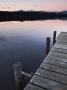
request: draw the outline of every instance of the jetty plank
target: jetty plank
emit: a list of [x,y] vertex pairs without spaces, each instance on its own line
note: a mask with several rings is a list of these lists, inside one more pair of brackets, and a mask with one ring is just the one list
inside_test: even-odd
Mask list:
[[67,85],[62,84],[53,80],[43,77],[36,75],[34,75],[30,82],[35,84],[36,85],[42,87],[40,88],[44,88],[44,90],[46,89],[47,90],[67,90]]
[[67,69],[67,63],[61,61],[55,60],[57,61],[54,61],[50,59],[46,59],[45,61],[44,59],[44,63],[46,63],[57,66],[62,67]]
[[57,40],[57,41],[61,40],[59,41],[66,41],[67,43],[67,32],[61,32],[58,37]]
[[43,69],[39,68],[35,74],[40,75],[40,76],[48,78],[56,81],[67,85],[67,76],[54,72]]
[[67,49],[59,48],[52,48],[51,51],[60,53],[67,54]]
[[55,43],[53,47],[52,48],[54,47],[57,48],[67,49],[67,45]]
[[47,61],[45,60],[52,61],[52,60],[55,61],[67,63],[67,59],[62,57],[56,56],[58,55],[56,55],[52,54],[48,55],[48,58],[47,56],[43,62]]
[[67,76],[67,69],[62,67],[60,67],[46,63],[42,63],[40,66],[40,68],[44,69],[58,73],[62,74]]
[[26,88],[25,86],[25,90],[47,90],[42,88],[41,88],[35,85],[29,83],[27,86]]
[[64,58],[66,58],[67,60],[67,54],[58,52],[53,52],[51,50],[49,54],[51,55],[52,54],[59,57]]
[[67,45],[67,32],[61,32],[61,33],[58,37],[56,43]]

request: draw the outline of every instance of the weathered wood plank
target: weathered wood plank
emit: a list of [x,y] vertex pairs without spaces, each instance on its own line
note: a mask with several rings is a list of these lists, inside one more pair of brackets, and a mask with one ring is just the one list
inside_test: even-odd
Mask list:
[[[61,53],[59,57],[59,54],[55,52],[52,52],[48,54],[48,58],[47,56],[43,62],[51,64],[65,68],[67,68],[67,58],[66,60],[64,56],[64,59],[62,55],[61,57]],[[63,53],[63,55],[64,55],[64,54]]]
[[53,65],[65,68],[67,69],[67,63],[63,62],[56,60],[58,61],[49,60],[51,59],[47,59],[43,61],[45,62],[44,63],[52,64]]
[[57,41],[66,42],[67,42],[67,37],[65,36],[61,36],[61,38],[60,36],[58,40],[57,38]]
[[67,76],[67,69],[65,68],[59,67],[54,65],[43,63],[40,65],[40,68],[48,70],[62,74]]
[[62,35],[67,35],[67,32],[61,32],[57,38],[58,40],[59,38],[59,36]]
[[47,89],[48,90],[67,90],[67,85],[63,85],[63,84],[57,82],[47,78],[41,77],[37,75],[34,75],[30,82],[35,84],[39,86]]
[[49,54],[53,54],[54,55],[62,58],[66,58],[67,60],[67,54],[62,53],[58,52],[53,52],[51,50]]
[[67,49],[67,45],[61,44],[56,43],[52,48],[54,47],[57,48]]
[[67,45],[67,41],[63,40],[57,40],[56,44],[57,43],[60,44]]
[[56,81],[67,85],[67,76],[54,72],[49,71],[44,69],[39,68],[35,74],[48,78]]
[[56,43],[63,44],[67,45],[67,32],[61,32],[61,33],[58,37]]
[[67,42],[66,41],[62,41],[58,40],[56,43],[60,44],[67,45]]
[[66,40],[67,42],[67,32],[61,32],[58,37],[57,40],[57,41],[60,40]]
[[67,45],[59,44],[55,44],[51,50],[51,51],[60,53],[67,54]]
[[24,90],[47,90],[45,89],[41,88],[35,85],[29,83],[25,88]]
[[52,48],[51,51],[60,53],[67,54],[67,49],[57,48]]
[[67,41],[66,41],[67,37],[60,37],[62,38],[58,39],[56,43],[59,42],[57,43],[61,42],[67,42]]
[[63,58],[53,54],[49,54],[48,57],[47,56],[43,62],[46,61],[47,58],[49,62],[50,60],[53,61],[51,60],[55,61],[67,63],[67,59]]

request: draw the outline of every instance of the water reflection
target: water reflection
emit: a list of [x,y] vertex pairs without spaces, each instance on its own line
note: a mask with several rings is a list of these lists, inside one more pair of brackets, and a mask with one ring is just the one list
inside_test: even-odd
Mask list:
[[[13,64],[18,61],[20,61],[22,63],[22,67],[24,71],[29,72],[35,72],[37,68],[43,60],[45,57],[45,45],[46,37],[49,36],[52,38],[53,35],[53,31],[57,31],[58,32],[57,35],[62,31],[67,31],[67,21],[55,20],[48,20],[44,21],[35,21],[31,22],[33,21],[18,22],[14,21],[15,22],[0,22],[0,81],[1,85],[0,90],[15,90],[14,84],[15,85],[14,81],[13,72]],[[51,38],[51,43],[52,41],[52,40]]]

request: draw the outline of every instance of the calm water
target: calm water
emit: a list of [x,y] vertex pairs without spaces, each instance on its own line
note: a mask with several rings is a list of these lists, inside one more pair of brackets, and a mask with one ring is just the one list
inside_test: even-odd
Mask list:
[[44,21],[29,21],[21,22],[17,21],[19,22],[14,21],[13,23],[13,21],[9,22],[0,22],[0,90],[15,90],[14,87],[15,89],[15,84],[13,72],[13,64],[19,61],[22,63],[22,69],[27,72],[32,73],[30,72],[35,72],[38,67],[45,57],[45,47],[46,37],[49,36],[51,37],[51,47],[52,45],[52,41],[53,31],[57,31],[57,35],[62,31],[66,32],[67,30],[67,21],[57,20],[46,20]]

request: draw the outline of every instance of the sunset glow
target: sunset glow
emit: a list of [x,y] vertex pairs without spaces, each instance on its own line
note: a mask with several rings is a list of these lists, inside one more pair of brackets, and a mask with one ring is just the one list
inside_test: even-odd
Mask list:
[[67,0],[35,0],[37,1],[33,0],[35,1],[27,0],[16,0],[10,1],[12,0],[3,1],[5,0],[0,0],[0,10],[3,11],[1,10],[5,11],[9,11],[20,10],[37,10],[50,11],[60,11],[67,10]]

